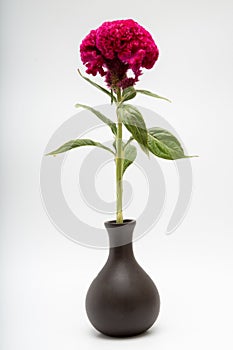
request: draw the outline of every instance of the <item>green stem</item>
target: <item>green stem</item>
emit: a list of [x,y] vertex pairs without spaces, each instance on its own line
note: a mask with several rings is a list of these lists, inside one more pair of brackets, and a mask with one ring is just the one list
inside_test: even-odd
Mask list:
[[[123,223],[122,203],[123,187],[122,177],[123,169],[123,154],[122,133],[122,122],[120,116],[121,115],[117,115],[118,123],[116,139],[116,222],[119,223]],[[119,104],[121,100],[121,92],[120,87],[117,91],[117,100]]]

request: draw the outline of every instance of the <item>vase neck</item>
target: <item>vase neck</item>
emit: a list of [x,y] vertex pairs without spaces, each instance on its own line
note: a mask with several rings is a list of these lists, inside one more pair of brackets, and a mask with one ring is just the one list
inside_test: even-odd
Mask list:
[[109,249],[109,260],[127,260],[134,259],[134,256],[132,243],[128,243],[130,244],[122,245],[124,246],[113,247]]
[[136,221],[134,220],[126,220],[121,224],[116,224],[114,220],[114,222],[110,221],[105,223],[105,226],[107,230],[109,238],[109,259],[127,259],[134,258],[132,242],[134,227],[135,229]]

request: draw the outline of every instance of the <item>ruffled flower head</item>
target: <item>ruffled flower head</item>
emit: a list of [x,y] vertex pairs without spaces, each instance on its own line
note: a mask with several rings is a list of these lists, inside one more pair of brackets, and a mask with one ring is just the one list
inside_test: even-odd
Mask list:
[[[103,23],[100,27],[95,30],[92,30],[83,40],[80,46],[81,59],[87,68],[86,72],[95,76],[98,72],[101,76],[105,76],[105,81],[110,88],[115,89],[118,87],[125,88],[133,85],[137,82],[139,77],[142,73],[142,68],[151,69],[158,58],[159,51],[150,33],[132,19],[125,20],[117,20]],[[127,73],[130,69],[133,74],[129,77]]]

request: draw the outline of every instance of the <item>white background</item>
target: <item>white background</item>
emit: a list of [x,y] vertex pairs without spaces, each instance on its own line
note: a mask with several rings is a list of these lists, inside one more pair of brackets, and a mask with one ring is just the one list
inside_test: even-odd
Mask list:
[[[231,349],[233,345],[232,335],[233,293],[232,273],[233,255],[232,209],[233,203],[232,170],[232,123],[233,51],[232,40],[233,20],[232,16],[233,4],[230,0],[162,1],[99,1],[49,0],[45,1],[25,0],[10,0],[2,2],[1,21],[1,198],[1,262],[0,279],[1,283],[0,346],[1,350],[51,350],[98,349],[137,348],[165,350],[176,349]],[[151,32],[160,49],[159,61],[150,72],[145,72],[138,85],[172,98],[173,104],[168,104],[143,97],[138,97],[137,104],[154,109],[168,120],[181,136],[190,154],[199,154],[199,158],[192,160],[194,177],[194,192],[192,204],[184,222],[172,236],[164,236],[164,229],[169,218],[165,216],[157,227],[142,239],[134,244],[137,260],[154,280],[160,292],[162,303],[161,312],[157,323],[146,335],[134,338],[119,340],[103,337],[93,330],[86,317],[84,305],[85,295],[89,285],[106,260],[107,251],[85,248],[73,243],[57,232],[44,211],[40,198],[39,179],[40,164],[46,144],[53,133],[64,121],[76,112],[73,105],[78,102],[94,105],[107,103],[106,98],[82,81],[76,74],[76,68],[81,66],[78,50],[81,40],[91,29],[99,26],[103,21],[130,17],[136,20]],[[178,184],[174,178],[174,184],[168,174],[168,190]]]

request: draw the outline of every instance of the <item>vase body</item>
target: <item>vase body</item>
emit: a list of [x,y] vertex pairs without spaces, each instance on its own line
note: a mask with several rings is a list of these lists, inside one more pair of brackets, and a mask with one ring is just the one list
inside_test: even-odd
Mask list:
[[90,286],[86,298],[86,309],[87,315],[91,323],[97,330],[106,335],[116,337],[122,337],[133,336],[144,332],[152,326],[158,317],[160,306],[160,298],[156,286],[150,278],[137,262],[134,256],[132,244],[132,240],[133,232],[136,222],[135,220],[124,220],[124,224],[118,224],[114,221],[105,222],[105,226],[108,232],[110,246],[108,260]]

